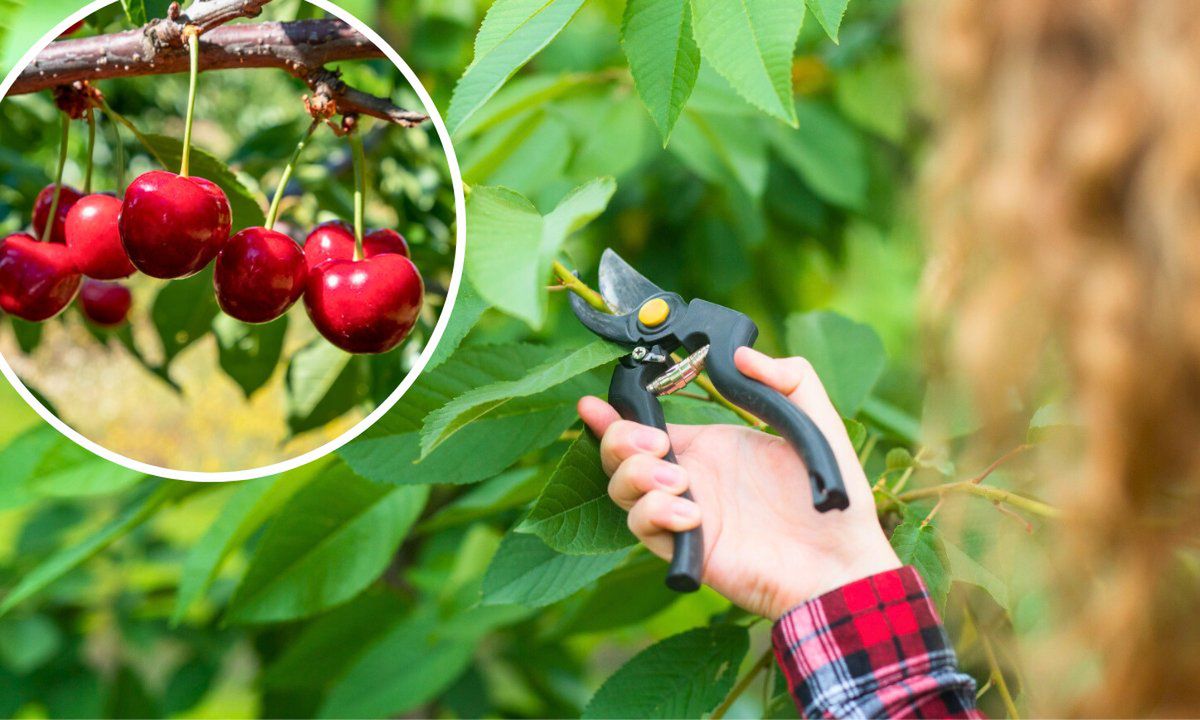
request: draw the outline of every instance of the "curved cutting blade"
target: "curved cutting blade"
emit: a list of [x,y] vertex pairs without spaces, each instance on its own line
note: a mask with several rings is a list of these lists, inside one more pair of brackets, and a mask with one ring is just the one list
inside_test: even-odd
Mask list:
[[629,314],[636,311],[649,298],[665,292],[639,273],[616,253],[610,249],[604,249],[599,267],[599,291],[605,302],[614,313],[621,315]]

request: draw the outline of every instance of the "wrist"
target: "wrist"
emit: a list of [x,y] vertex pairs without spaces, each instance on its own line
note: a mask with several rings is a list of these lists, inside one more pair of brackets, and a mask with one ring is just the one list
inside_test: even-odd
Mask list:
[[808,572],[800,571],[793,577],[783,579],[768,606],[766,616],[773,621],[777,620],[793,608],[852,582],[881,573],[900,568],[902,564],[881,530],[857,542],[847,542],[842,544],[839,552],[833,553]]

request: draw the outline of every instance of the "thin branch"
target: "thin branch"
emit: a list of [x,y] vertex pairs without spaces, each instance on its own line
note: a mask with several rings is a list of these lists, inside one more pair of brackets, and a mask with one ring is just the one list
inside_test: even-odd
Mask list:
[[1020,715],[1013,697],[1003,673],[990,640],[975,620],[970,610],[964,601],[963,610],[968,620],[976,629],[977,634],[981,642],[989,669],[989,683],[994,682],[995,686],[1010,717],[1015,720],[1019,720]]
[[710,716],[711,720],[719,720],[725,716],[736,701],[752,683],[759,673],[768,667],[773,656],[773,651],[769,649],[758,658],[754,664],[738,682],[725,699],[713,712]]
[[1061,513],[1059,509],[1045,503],[1002,489],[978,484],[973,480],[964,480],[931,487],[912,490],[897,495],[899,501],[906,503],[925,498],[938,497],[950,493],[962,493],[982,497],[997,503],[1004,503],[1042,517],[1051,518],[1060,517]]
[[[350,26],[334,18],[279,23],[275,22],[233,25],[210,30],[200,39],[202,72],[231,69],[278,68],[306,82],[315,95],[326,95],[340,114],[363,114],[409,127],[427,119],[426,115],[394,106],[388,99],[377,97],[347,86],[335,72],[324,67],[333,62],[384,57],[382,51]],[[108,35],[52,42],[22,71],[9,94],[16,95],[32,93],[81,80],[95,81],[108,79],[182,73],[188,71],[188,54],[182,39],[183,21],[167,19],[153,22],[144,28]],[[221,15],[214,9],[204,16],[207,25],[229,15],[227,8]],[[220,5],[225,8],[231,4],[222,0],[205,0],[196,6]],[[237,7],[257,6],[257,0],[238,1]]]

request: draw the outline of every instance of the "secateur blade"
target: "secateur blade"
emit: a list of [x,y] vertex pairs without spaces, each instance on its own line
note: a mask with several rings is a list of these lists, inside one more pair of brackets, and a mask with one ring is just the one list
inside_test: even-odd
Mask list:
[[630,347],[635,346],[639,341],[630,317],[649,298],[663,294],[662,290],[644,277],[612,250],[606,249],[602,256],[599,269],[599,281],[600,293],[605,303],[615,314],[608,314],[594,308],[579,296],[572,294],[570,298],[571,306],[577,318],[594,333],[610,341]]
[[596,335],[610,341],[630,348],[636,344],[636,339],[631,336],[628,320],[625,316],[613,315],[597,310],[580,297],[572,293],[568,299],[574,313],[579,321]]
[[621,315],[629,314],[635,311],[648,299],[665,292],[647,279],[625,261],[612,249],[604,249],[599,266],[599,291],[605,302],[614,313]]

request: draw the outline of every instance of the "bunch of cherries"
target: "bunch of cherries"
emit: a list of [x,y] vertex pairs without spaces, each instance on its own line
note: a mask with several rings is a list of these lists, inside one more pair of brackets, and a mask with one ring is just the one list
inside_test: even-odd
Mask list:
[[265,227],[250,227],[231,236],[232,215],[227,196],[214,182],[188,174],[191,116],[185,132],[182,172],[150,171],[136,178],[120,197],[111,193],[83,193],[60,183],[69,116],[90,112],[90,107],[64,116],[64,141],[58,182],[40,191],[31,218],[34,234],[17,233],[0,240],[0,308],[11,315],[38,323],[59,315],[78,295],[84,316],[101,327],[124,323],[132,303],[129,289],[115,282],[138,273],[163,280],[194,276],[215,261],[213,280],[217,303],[227,315],[249,324],[267,323],[280,317],[303,296],[307,312],[317,330],[332,344],[350,353],[382,353],[397,347],[414,328],[424,300],[424,283],[402,235],[391,229],[362,232],[363,179],[361,141],[352,135],[356,150],[356,226],[340,222],[324,223],[311,231],[302,245],[273,228],[282,192],[297,158],[319,123],[315,121],[282,178]]

